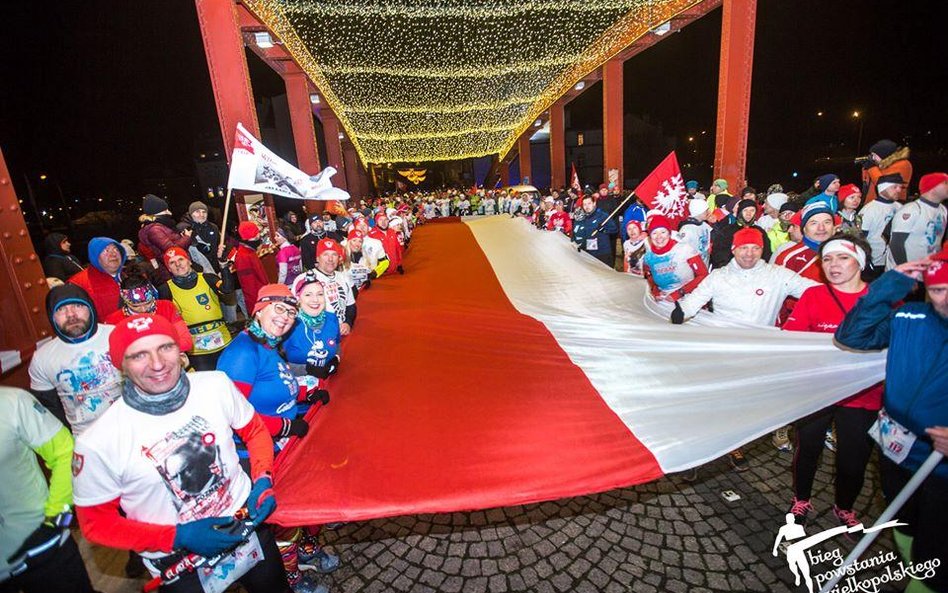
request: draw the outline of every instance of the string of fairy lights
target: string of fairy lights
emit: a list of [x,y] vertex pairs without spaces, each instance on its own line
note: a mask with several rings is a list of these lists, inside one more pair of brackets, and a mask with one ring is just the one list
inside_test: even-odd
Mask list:
[[506,153],[521,135],[566,89],[643,34],[702,0],[423,0],[243,0],[244,4],[271,30],[319,89],[341,123],[364,163],[447,160]]

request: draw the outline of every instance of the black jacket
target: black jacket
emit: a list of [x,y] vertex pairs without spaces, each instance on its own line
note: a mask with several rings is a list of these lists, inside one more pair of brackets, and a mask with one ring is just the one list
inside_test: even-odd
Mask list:
[[60,233],[50,233],[46,238],[44,243],[46,254],[47,254],[42,263],[42,266],[46,277],[55,277],[65,282],[73,275],[83,270],[83,266],[75,256],[62,250],[61,243],[68,238]]

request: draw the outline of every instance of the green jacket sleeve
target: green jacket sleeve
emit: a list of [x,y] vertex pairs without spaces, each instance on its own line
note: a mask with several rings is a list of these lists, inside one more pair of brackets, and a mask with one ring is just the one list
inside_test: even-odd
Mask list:
[[50,517],[56,516],[72,505],[73,494],[71,476],[71,464],[73,453],[73,439],[68,429],[62,427],[54,436],[33,450],[40,456],[51,473],[49,485],[49,496],[45,505],[45,516]]

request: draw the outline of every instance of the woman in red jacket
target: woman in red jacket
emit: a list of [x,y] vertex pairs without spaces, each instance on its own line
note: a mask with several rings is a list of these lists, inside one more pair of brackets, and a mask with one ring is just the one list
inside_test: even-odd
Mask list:
[[[794,494],[789,512],[794,515],[798,524],[805,524],[808,515],[813,509],[810,499],[814,478],[824,446],[825,432],[835,423],[837,436],[834,514],[841,524],[852,527],[860,522],[852,508],[863,486],[865,469],[872,450],[872,444],[867,431],[876,418],[882,402],[882,387],[880,383],[797,421],[795,425],[795,451],[793,465]],[[868,285],[860,276],[870,256],[870,247],[863,239],[839,232],[820,246],[819,255],[827,283],[812,287],[804,292],[784,325],[783,330],[834,333],[847,313],[868,290]]]

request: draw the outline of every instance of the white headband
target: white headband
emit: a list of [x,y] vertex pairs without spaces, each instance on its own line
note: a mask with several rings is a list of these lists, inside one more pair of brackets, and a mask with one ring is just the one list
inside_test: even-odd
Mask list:
[[823,257],[829,254],[836,253],[840,253],[848,255],[856,259],[860,266],[860,269],[865,269],[866,261],[866,254],[864,250],[853,242],[845,239],[834,239],[827,242],[823,247],[821,252]]
[[877,184],[877,193],[880,193],[892,187],[898,187],[899,184],[888,182],[884,182]]

